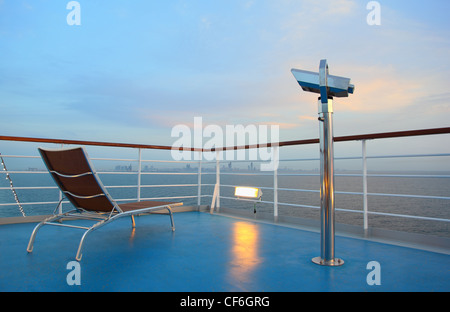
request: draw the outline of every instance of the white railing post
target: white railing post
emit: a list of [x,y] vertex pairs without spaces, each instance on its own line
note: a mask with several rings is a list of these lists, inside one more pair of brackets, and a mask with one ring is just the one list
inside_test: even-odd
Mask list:
[[[63,207],[63,200],[62,202],[63,197],[63,193],[60,189],[59,192],[59,200],[58,213],[61,214],[62,214],[63,209],[62,205]],[[64,147],[64,144],[61,144],[61,149],[65,148]]]
[[216,206],[218,210],[220,207],[220,153],[218,150],[216,153],[216,183],[217,187],[216,200]]
[[201,193],[202,173],[202,153],[203,152],[199,151],[199,156],[198,173],[198,184],[197,201],[197,205],[200,206],[201,204]]
[[138,150],[138,182],[137,199],[139,203],[141,200],[141,172],[142,154],[142,150],[140,147]]
[[[277,221],[278,219],[278,171],[278,167],[277,163],[275,163],[275,167],[273,173],[273,188],[274,193],[273,197],[274,209],[274,221]],[[278,146],[274,146],[273,149],[274,155],[278,155]],[[274,163],[275,161],[277,162],[280,160],[278,159],[274,159]]]
[[58,213],[61,214],[62,214],[62,209],[63,201],[62,203],[63,195],[63,194],[61,190],[59,192],[59,200]]
[[213,213],[216,206],[219,208],[220,206],[220,152],[216,150],[216,184],[215,184],[213,196],[211,205],[210,209],[210,213]]
[[363,178],[363,212],[364,226],[364,230],[365,234],[367,234],[368,226],[368,211],[367,190],[367,165],[366,144],[366,140],[362,140],[362,156],[363,174],[362,172]]

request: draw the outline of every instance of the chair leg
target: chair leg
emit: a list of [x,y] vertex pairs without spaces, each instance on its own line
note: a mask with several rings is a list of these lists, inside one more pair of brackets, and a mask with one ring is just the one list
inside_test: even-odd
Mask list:
[[114,219],[112,218],[104,220],[103,220],[97,223],[88,229],[83,235],[80,241],[76,256],[76,260],[79,261],[81,261],[82,255],[82,249],[86,236],[91,232],[108,223],[112,221]]
[[132,227],[133,228],[135,228],[135,222],[134,215],[131,215]]
[[53,216],[46,219],[37,224],[32,233],[27,247],[27,252],[30,253],[33,251],[33,247],[36,236],[38,231],[42,226],[46,224],[46,222],[50,222],[60,218],[60,216],[56,215],[58,216]]
[[36,235],[39,228],[43,226],[45,224],[42,222],[35,227],[30,238],[27,248],[27,252],[30,253],[33,251],[33,247]]
[[175,231],[174,221],[173,218],[173,214],[171,208],[168,206],[166,207],[169,213],[171,222],[172,230],[173,231]]
[[80,242],[77,252],[76,257],[75,257],[77,261],[81,261],[82,255],[82,249],[84,241],[86,236],[92,229],[91,227],[91,229],[87,230],[83,235],[80,241]]

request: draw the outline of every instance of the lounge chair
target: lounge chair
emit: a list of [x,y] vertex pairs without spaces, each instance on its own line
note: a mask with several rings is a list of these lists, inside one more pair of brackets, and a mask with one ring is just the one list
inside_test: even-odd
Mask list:
[[[76,260],[80,262],[82,255],[82,248],[87,234],[121,217],[131,216],[131,222],[133,229],[135,225],[134,215],[151,212],[156,210],[167,209],[171,221],[172,231],[175,230],[172,211],[171,207],[182,205],[182,203],[165,202],[155,201],[141,201],[132,203],[118,204],[113,199],[106,190],[93,167],[86,152],[83,147],[67,149],[49,150],[38,148],[43,160],[56,183],[67,198],[73,205],[76,209],[63,213],[56,213],[62,199],[58,204],[52,216],[39,223],[34,229],[31,235],[27,250],[28,252],[32,252],[35,238],[38,230],[44,225],[66,226],[65,227],[84,229],[85,231],[81,239],[76,256]],[[98,221],[91,226],[83,226],[71,224],[66,224],[61,222],[72,219],[80,219]]]

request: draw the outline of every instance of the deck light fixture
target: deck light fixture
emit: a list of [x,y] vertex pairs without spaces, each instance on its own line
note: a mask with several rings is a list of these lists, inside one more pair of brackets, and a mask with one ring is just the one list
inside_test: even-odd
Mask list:
[[260,201],[262,197],[262,193],[261,189],[253,187],[244,187],[236,186],[235,189],[235,193],[234,195],[239,198],[252,199],[254,199],[254,213],[256,213],[256,200]]
[[262,194],[261,190],[259,188],[249,187],[235,187],[235,196],[237,197],[252,198],[254,199],[261,198]]
[[335,220],[334,215],[335,211],[334,194],[334,158],[333,135],[333,124],[332,120],[333,108],[332,103],[333,97],[346,97],[354,92],[354,85],[350,84],[350,79],[347,78],[329,75],[327,59],[320,60],[319,73],[295,69],[290,70],[304,91],[321,94],[318,100],[319,128],[320,138],[321,186],[320,192],[321,202],[321,256],[312,259],[313,262],[320,265],[333,266],[343,265],[344,261],[334,256],[334,244]]

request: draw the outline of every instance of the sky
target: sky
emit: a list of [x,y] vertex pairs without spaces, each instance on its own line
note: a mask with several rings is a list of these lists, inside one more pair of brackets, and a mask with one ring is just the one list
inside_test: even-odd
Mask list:
[[[73,10],[66,7],[69,0],[0,0],[0,135],[170,145],[177,139],[170,136],[172,128],[181,124],[192,126],[195,117],[202,117],[203,125],[280,125],[280,141],[318,138],[317,95],[301,91],[291,72],[291,68],[318,71],[320,59],[327,59],[330,74],[350,78],[356,92],[347,98],[335,98],[334,103],[334,136],[444,127],[449,127],[450,93],[448,88],[450,63],[450,22],[447,15],[450,10],[450,2],[446,0],[414,1],[410,0],[380,1],[380,25],[368,25],[367,16],[373,11],[366,8],[368,0],[345,0],[209,1],[191,0],[157,1],[79,0],[80,25],[69,25],[67,19]],[[423,142],[429,151],[450,152],[441,139],[427,138]],[[396,144],[392,144],[393,153],[402,149]]]

